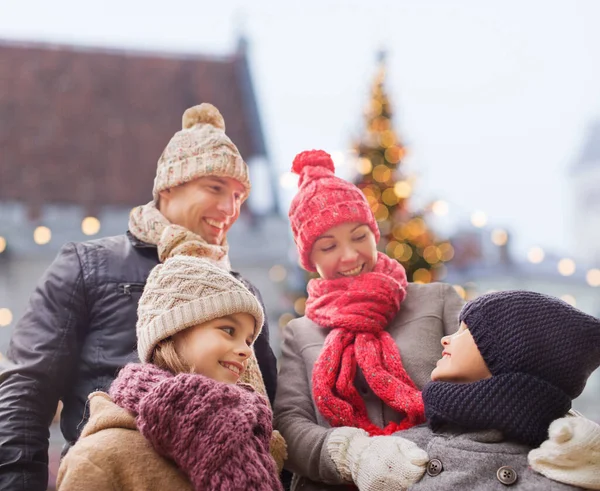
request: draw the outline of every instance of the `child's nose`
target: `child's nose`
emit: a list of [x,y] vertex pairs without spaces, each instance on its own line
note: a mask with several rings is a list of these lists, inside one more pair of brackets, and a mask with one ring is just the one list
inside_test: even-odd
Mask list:
[[252,353],[252,349],[248,345],[244,343],[244,345],[238,347],[236,351],[238,355],[239,356],[245,360],[246,359],[250,357]]
[[442,346],[446,346],[451,343],[450,342],[451,336],[445,336],[441,338],[441,342]]

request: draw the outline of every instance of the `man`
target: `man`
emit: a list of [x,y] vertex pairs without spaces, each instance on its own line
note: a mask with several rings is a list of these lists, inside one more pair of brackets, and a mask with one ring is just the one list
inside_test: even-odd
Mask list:
[[[48,430],[59,400],[63,401],[61,429],[69,447],[75,443],[88,417],[87,395],[95,390],[108,388],[122,366],[136,359],[136,308],[148,274],[155,265],[176,254],[188,254],[205,257],[229,270],[227,232],[239,216],[241,205],[248,195],[250,188],[248,169],[235,146],[226,135],[224,121],[218,110],[208,103],[186,110],[183,117],[183,130],[175,134],[160,157],[153,192],[153,201],[132,211],[127,234],[86,242],[65,244],[31,296],[29,307],[15,328],[8,353],[11,365],[0,373],[0,489],[29,491],[46,490],[48,478]],[[276,361],[269,344],[267,321],[254,347],[269,398],[273,401],[276,387]],[[261,299],[256,289],[236,273],[230,273],[241,280]]]

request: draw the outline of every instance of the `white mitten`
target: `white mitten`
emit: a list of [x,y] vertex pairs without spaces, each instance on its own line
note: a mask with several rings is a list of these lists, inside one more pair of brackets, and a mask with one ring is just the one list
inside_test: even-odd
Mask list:
[[600,425],[593,422],[583,417],[565,417],[554,421],[549,428],[549,439],[542,443],[540,447],[529,452],[528,457],[529,463],[534,470],[555,481],[588,489],[600,490]]
[[427,453],[414,443],[399,436],[385,436],[369,437],[365,431],[356,428],[342,427],[333,431],[327,441],[327,447],[330,455],[338,471],[344,480],[352,482],[362,491],[403,491],[416,482],[423,476],[429,459]]

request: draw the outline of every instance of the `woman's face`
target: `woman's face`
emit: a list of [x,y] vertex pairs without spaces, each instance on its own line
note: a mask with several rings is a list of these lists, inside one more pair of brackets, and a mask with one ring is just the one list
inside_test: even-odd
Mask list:
[[346,223],[333,227],[317,238],[312,248],[310,259],[315,266],[321,277],[325,279],[333,279],[357,275],[362,273],[371,272],[375,267],[377,260],[377,253],[375,236],[368,225],[354,222]]
[[431,379],[434,381],[441,381],[463,383],[468,383],[489,378],[492,376],[466,324],[463,322],[456,333],[452,335],[443,337],[441,341],[443,348],[442,358],[438,360],[436,368],[431,372]]

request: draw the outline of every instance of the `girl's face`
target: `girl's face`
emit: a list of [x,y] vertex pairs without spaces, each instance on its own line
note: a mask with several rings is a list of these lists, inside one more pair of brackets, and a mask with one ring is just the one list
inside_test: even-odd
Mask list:
[[492,376],[482,357],[472,336],[466,324],[463,322],[456,333],[452,335],[443,337],[441,342],[444,349],[442,354],[442,358],[438,360],[436,368],[431,372],[431,379],[434,381],[441,381],[463,383],[473,382],[489,378]]
[[377,253],[375,236],[367,224],[355,223],[346,223],[333,227],[316,239],[312,248],[310,259],[315,266],[321,277],[325,279],[333,279],[357,275],[362,273],[371,272],[375,267],[377,260]]
[[255,334],[255,319],[252,315],[245,313],[237,313],[231,315],[215,319],[189,328],[174,335],[175,349],[192,368],[194,372],[224,383],[236,383],[246,368],[248,359],[252,354],[252,346]]

